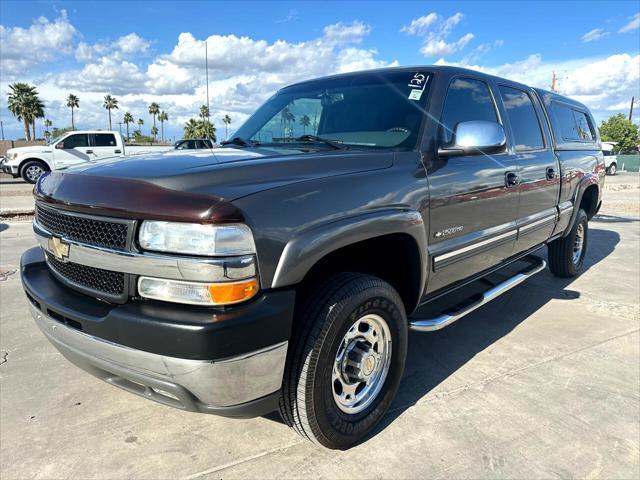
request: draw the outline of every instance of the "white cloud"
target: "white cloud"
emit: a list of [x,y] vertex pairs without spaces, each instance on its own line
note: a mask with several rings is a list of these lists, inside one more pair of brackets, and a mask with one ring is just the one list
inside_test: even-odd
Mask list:
[[24,74],[38,66],[55,60],[60,57],[71,52],[73,42],[78,32],[70,23],[65,10],[62,10],[59,17],[51,22],[45,17],[37,18],[29,28],[0,26],[0,43],[2,47],[2,54],[0,58],[0,67],[3,77],[14,77],[20,74]]
[[436,12],[432,12],[424,16],[412,20],[409,25],[402,27],[401,32],[406,33],[410,35],[422,35],[426,34],[427,30],[439,20],[439,16]]
[[361,43],[363,38],[371,32],[371,27],[359,21],[355,21],[350,24],[345,24],[342,22],[326,26],[323,28],[324,35],[323,41],[335,44]]
[[629,17],[630,21],[618,30],[619,33],[626,33],[640,28],[640,12],[633,15],[635,16]]
[[121,59],[128,58],[134,55],[146,53],[149,49],[151,42],[144,39],[135,33],[131,33],[123,36],[112,42],[103,41],[90,45],[84,42],[80,42],[76,48],[75,53],[76,60],[83,63],[87,63],[98,60],[101,56],[108,56],[115,59]]
[[468,43],[472,41],[475,36],[471,33],[467,33],[461,37],[454,41],[448,41],[447,39],[455,26],[461,22],[463,18],[463,14],[458,12],[449,17],[445,18],[435,12],[431,13],[413,20],[409,24],[402,27],[401,32],[412,35],[423,37],[423,44],[419,52],[426,57],[444,56],[453,54],[464,49]]
[[444,56],[449,55],[463,49],[474,37],[473,33],[468,33],[454,42],[448,43],[441,39],[428,39],[420,50],[421,53],[426,57]]
[[583,42],[591,42],[605,37],[611,33],[609,32],[608,32],[601,28],[596,28],[584,34],[581,38]]

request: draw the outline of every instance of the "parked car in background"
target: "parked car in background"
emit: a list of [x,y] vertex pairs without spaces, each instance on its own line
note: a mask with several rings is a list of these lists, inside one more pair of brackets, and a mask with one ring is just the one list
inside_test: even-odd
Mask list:
[[169,150],[173,147],[165,145],[151,146],[126,146],[123,135],[114,131],[87,130],[83,131],[71,131],[53,140],[47,145],[42,145],[12,148],[7,151],[7,160],[0,166],[3,172],[11,175],[15,178],[22,177],[27,183],[35,183],[44,172],[60,169],[85,162],[97,161],[109,158],[135,155],[149,153],[158,153]]
[[214,146],[212,141],[208,139],[183,139],[175,142],[173,146],[173,150],[184,150],[207,149],[212,149]]
[[[431,332],[444,328],[548,267],[556,277],[574,277],[582,271],[589,238],[589,221],[600,209],[605,170],[599,135],[588,107],[567,97],[482,73],[453,67],[426,66],[351,73],[307,81],[281,89],[251,116],[230,141],[211,153],[189,152],[89,164],[45,175],[36,187],[35,247],[23,253],[20,272],[32,315],[45,336],[73,363],[111,384],[172,407],[233,417],[253,417],[278,409],[285,423],[305,438],[330,448],[346,449],[361,441],[383,418],[398,389],[407,359],[408,331]],[[318,115],[313,128],[288,120]],[[527,303],[526,288],[509,301]],[[546,244],[548,260],[531,254]],[[49,395],[34,384],[34,393]]]
[[607,174],[611,175],[615,175],[617,171],[617,164],[618,162],[616,154],[614,152],[614,148],[617,143],[611,142],[602,142],[602,152],[604,156],[606,171]]

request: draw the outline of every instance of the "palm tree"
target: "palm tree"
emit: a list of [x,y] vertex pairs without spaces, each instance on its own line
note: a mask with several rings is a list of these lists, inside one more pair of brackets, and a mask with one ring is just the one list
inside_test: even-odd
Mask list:
[[164,134],[163,125],[165,121],[168,121],[168,115],[165,111],[161,111],[158,116],[158,120],[160,121],[161,125],[161,136],[163,143],[164,141]]
[[205,105],[202,105],[200,108],[199,116],[204,120],[210,116],[209,107]]
[[47,141],[49,140],[50,135],[49,126],[50,128],[53,124],[51,120],[45,118],[44,125],[45,128],[44,135]]
[[199,121],[198,138],[204,138],[212,140],[214,143],[216,140],[216,129],[213,124],[213,123],[208,120],[203,120]]
[[31,109],[33,101],[33,97],[37,97],[37,92],[35,87],[23,82],[17,82],[9,85],[10,92],[8,95],[8,109],[17,119],[23,123],[26,141],[31,139],[29,128],[32,119],[31,114]]
[[222,119],[222,120],[225,125],[225,139],[228,139],[228,126],[232,121],[231,117],[227,114],[226,113]]
[[103,107],[108,110],[109,118],[109,130],[112,130],[111,111],[113,109],[118,109],[118,100],[114,97],[109,94],[105,95],[104,100]]
[[66,100],[66,106],[70,108],[71,108],[71,110],[72,130],[75,130],[74,117],[74,108],[79,108],[79,98],[73,94],[69,94]]
[[311,121],[309,116],[305,115],[301,117],[299,122],[303,127],[303,133],[306,134],[306,128],[310,125]]
[[154,140],[155,142],[158,131],[157,127],[153,126],[150,131],[151,134],[153,138],[153,142]]
[[183,136],[185,139],[198,138],[199,128],[199,121],[195,119],[191,118],[185,123]]
[[158,115],[160,111],[160,107],[158,103],[154,102],[152,102],[149,107],[148,111],[153,117],[153,127],[156,127],[156,115]]
[[129,133],[129,123],[134,123],[134,118],[130,112],[126,112],[124,115],[123,120],[126,125],[127,140],[131,139],[130,138]]
[[28,109],[31,122],[32,126],[32,139],[36,141],[36,119],[45,117],[44,111],[45,107],[44,102],[37,96],[37,92],[34,88],[34,94],[29,100],[28,105]]
[[282,110],[281,114],[281,118],[283,134],[282,136],[285,137],[286,129],[287,125],[291,125],[295,120],[295,116],[293,115],[288,107],[286,107]]

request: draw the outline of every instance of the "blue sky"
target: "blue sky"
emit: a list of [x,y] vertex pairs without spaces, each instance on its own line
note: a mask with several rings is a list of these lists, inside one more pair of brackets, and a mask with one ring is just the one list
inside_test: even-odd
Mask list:
[[106,112],[100,105],[103,94],[112,93],[121,100],[120,114],[127,110],[149,123],[147,104],[156,100],[171,116],[166,131],[170,137],[180,136],[181,126],[204,101],[203,40],[207,40],[211,73],[210,94],[214,119],[221,132],[220,116],[230,113],[236,126],[278,87],[296,80],[338,72],[390,65],[449,63],[480,69],[537,86],[548,87],[553,70],[557,72],[560,90],[588,104],[599,120],[625,109],[632,94],[640,97],[640,34],[637,2],[418,2],[177,2],[169,1],[37,2],[4,0],[0,5],[1,44],[0,113],[8,137],[22,135],[20,126],[6,110],[6,84],[20,79],[37,85],[48,106],[47,114],[57,126],[67,126],[69,114],[62,101],[69,91],[81,98],[78,120],[80,127],[105,128]]

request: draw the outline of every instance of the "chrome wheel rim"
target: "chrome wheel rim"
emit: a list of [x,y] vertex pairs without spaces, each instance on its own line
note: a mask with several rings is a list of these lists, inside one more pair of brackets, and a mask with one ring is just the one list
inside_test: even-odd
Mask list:
[[577,228],[575,237],[574,241],[573,252],[573,260],[574,264],[578,264],[580,261],[583,249],[584,241],[584,227],[582,223],[580,223]]
[[610,174],[613,175],[616,173],[616,167],[615,165],[611,165],[610,168]]
[[27,167],[26,173],[27,177],[28,178],[33,181],[37,181],[40,176],[42,175],[43,171],[41,167],[34,165]]
[[391,334],[387,323],[381,316],[374,314],[367,314],[354,322],[342,339],[335,358],[332,373],[332,390],[334,401],[340,410],[349,414],[355,414],[367,408],[376,398],[382,389],[388,373],[391,361],[392,347]]

